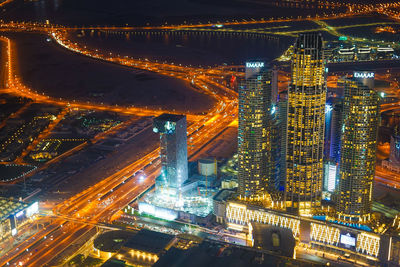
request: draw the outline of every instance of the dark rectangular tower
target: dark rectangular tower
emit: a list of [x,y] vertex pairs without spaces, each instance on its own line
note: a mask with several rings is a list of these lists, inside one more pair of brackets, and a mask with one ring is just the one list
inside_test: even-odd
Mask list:
[[182,115],[163,114],[153,120],[153,131],[160,134],[160,154],[162,165],[161,175],[160,179],[163,185],[171,189],[176,189],[175,192],[179,192],[183,183],[188,179],[188,170],[187,147],[187,127],[186,116]]

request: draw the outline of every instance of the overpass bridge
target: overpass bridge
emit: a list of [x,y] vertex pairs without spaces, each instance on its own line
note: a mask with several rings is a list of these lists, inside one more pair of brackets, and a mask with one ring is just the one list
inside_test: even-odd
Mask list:
[[127,230],[127,228],[123,226],[115,225],[107,223],[101,222],[96,222],[90,221],[83,219],[78,219],[78,218],[54,213],[50,211],[46,212],[47,211],[42,211],[39,215],[44,217],[62,219],[69,222],[75,223],[92,226],[102,229],[109,230]]

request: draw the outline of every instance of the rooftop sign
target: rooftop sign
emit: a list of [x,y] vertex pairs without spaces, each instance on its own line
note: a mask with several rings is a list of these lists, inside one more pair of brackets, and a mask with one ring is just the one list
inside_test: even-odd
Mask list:
[[261,68],[265,66],[264,62],[247,62],[246,64],[246,68]]
[[372,72],[354,72],[354,78],[360,78],[364,79],[369,78],[374,78],[374,73]]

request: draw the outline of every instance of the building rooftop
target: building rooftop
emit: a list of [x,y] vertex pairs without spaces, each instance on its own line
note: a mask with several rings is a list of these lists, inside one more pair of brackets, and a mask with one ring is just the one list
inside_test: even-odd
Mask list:
[[323,266],[309,262],[297,260],[290,258],[277,255],[263,251],[212,241],[204,241],[199,246],[193,247],[187,250],[183,250],[173,247],[166,252],[152,267],[165,267],[169,266],[180,267],[188,266],[195,267],[204,267],[202,266],[213,267],[227,266],[234,267],[245,267],[294,266]]
[[6,198],[0,197],[0,221],[2,221],[6,219],[11,215],[17,214],[19,212],[23,210],[29,206],[27,203],[24,203],[19,201],[13,200]]
[[224,189],[220,190],[213,198],[215,201],[224,201],[228,199],[234,192],[235,194],[235,190],[229,189]]
[[127,231],[122,231],[119,230],[115,231],[111,231],[105,232],[99,235],[94,241],[94,246],[95,248],[105,252],[117,252],[123,245],[126,242],[133,236],[135,235],[135,233]]
[[293,257],[296,242],[293,236],[292,230],[287,228],[283,228],[266,224],[251,222],[253,229],[252,234],[254,242],[254,246],[264,250],[273,251],[285,256],[289,257]]
[[184,116],[186,115],[180,115],[164,113],[164,114],[161,115],[153,119],[156,121],[165,121],[176,122],[186,117]]
[[207,164],[207,163],[214,164],[216,163],[216,158],[212,157],[206,157],[208,158],[203,158],[198,160],[200,163]]
[[151,230],[142,229],[135,235],[130,238],[123,246],[124,247],[136,250],[143,251],[151,253],[158,254],[168,246],[175,237],[175,236],[158,232],[150,231]]
[[125,262],[125,261],[120,260],[113,258],[111,258],[105,262],[100,266],[103,267],[123,267],[127,266]]

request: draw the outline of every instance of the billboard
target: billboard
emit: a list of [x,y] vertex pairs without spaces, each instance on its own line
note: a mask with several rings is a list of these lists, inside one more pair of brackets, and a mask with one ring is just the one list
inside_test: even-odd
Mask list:
[[26,217],[28,217],[28,218],[35,214],[37,214],[39,211],[39,204],[38,202],[34,202],[33,204],[29,206],[26,210]]
[[327,162],[329,163],[324,163],[324,182],[323,187],[324,191],[333,192],[335,191],[337,182],[337,167],[335,163],[333,163]]
[[153,216],[159,218],[172,221],[178,218],[178,212],[174,210],[156,206],[152,204],[144,202],[139,202],[139,212],[141,213],[145,213]]
[[341,247],[352,249],[354,249],[356,246],[356,235],[348,232],[346,233],[341,233],[340,238],[340,243]]

